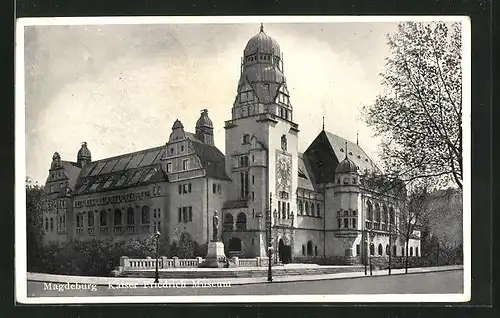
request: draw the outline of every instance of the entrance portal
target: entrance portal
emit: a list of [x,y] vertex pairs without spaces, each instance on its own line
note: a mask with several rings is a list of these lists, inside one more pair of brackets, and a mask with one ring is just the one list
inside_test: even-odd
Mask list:
[[279,260],[284,264],[286,264],[291,263],[292,259],[291,254],[291,246],[288,246],[284,244],[283,239],[280,239],[278,248],[278,252]]

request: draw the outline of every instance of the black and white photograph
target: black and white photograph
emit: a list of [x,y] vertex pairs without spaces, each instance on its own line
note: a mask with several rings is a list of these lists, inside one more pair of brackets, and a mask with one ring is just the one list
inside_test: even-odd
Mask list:
[[468,302],[471,294],[470,121],[470,19],[460,16],[279,16],[177,17],[22,18],[16,24],[16,96],[15,271],[16,301],[25,304],[331,302]]

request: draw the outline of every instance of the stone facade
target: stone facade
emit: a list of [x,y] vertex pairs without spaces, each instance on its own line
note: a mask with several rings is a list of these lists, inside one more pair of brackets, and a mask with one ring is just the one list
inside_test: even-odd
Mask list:
[[[182,233],[187,232],[200,244],[208,243],[212,237],[212,214],[217,209],[220,219],[220,239],[224,242],[227,257],[266,257],[269,237],[275,252],[274,261],[287,263],[296,261],[345,264],[363,262],[368,256],[385,257],[390,250],[394,256],[402,256],[404,241],[394,230],[402,223],[398,216],[405,207],[404,198],[380,191],[363,182],[363,177],[369,173],[380,173],[379,169],[358,145],[323,129],[303,153],[298,150],[299,126],[295,119],[283,69],[283,58],[278,43],[262,30],[248,41],[240,67],[241,73],[230,119],[224,122],[226,153],[222,154],[214,144],[213,125],[206,109],[202,110],[193,133],[186,132],[181,121],[175,120],[168,142],[158,147],[93,162],[87,143],[83,143],[75,162],[63,161],[58,153],[54,154],[45,189],[50,205],[44,215],[47,242],[60,242],[72,239],[86,240],[110,237],[145,237],[159,231],[171,241],[177,241]],[[418,230],[409,245],[413,255],[420,256],[420,243]]]

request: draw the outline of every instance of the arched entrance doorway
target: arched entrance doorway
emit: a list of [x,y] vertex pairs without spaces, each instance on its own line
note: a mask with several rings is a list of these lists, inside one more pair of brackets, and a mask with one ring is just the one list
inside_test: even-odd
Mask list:
[[279,241],[278,250],[278,256],[280,261],[284,264],[286,264],[291,263],[292,259],[291,254],[291,246],[289,242],[287,242],[288,244],[289,245],[285,244],[286,239],[285,237],[285,242],[282,237]]

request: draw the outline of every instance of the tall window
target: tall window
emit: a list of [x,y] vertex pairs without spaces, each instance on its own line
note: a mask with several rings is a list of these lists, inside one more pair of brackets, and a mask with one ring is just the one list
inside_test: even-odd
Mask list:
[[105,210],[101,210],[103,211],[100,211],[100,226],[107,226],[107,215]]
[[376,203],[375,206],[375,212],[376,222],[380,222],[381,220],[381,216],[380,207],[378,203]]
[[308,241],[307,244],[307,254],[308,256],[312,256],[313,254],[313,245],[312,241]]
[[393,207],[390,207],[390,222],[391,224],[395,224],[395,215]]
[[89,211],[88,214],[88,227],[93,227],[94,225],[94,213],[93,211]]
[[224,216],[224,220],[223,225],[224,231],[232,231],[233,229],[233,218],[232,214],[228,213]]
[[369,200],[367,203],[367,207],[366,214],[365,216],[367,220],[369,220],[373,221],[373,209],[372,204]]
[[192,210],[192,206],[189,206],[188,208],[188,212],[189,222],[192,222],[193,217]]
[[305,211],[306,215],[309,215],[309,205],[307,201],[305,203]]
[[54,228],[54,223],[53,218],[50,218],[50,229],[51,227],[50,231],[53,232]]
[[348,218],[344,218],[344,228],[349,228],[349,219]]
[[135,216],[134,209],[131,207],[130,206],[127,210],[127,225],[131,225],[135,224]]
[[289,220],[290,216],[290,204],[288,201],[287,206],[287,217]]
[[166,166],[166,172],[168,173],[172,172],[172,162],[168,162]]
[[315,216],[315,206],[313,202],[311,205],[311,215],[314,216]]
[[213,194],[216,194],[217,190],[217,185],[214,183],[212,187],[212,190]]
[[317,203],[317,209],[316,210],[318,218],[319,217],[321,216],[320,209],[320,205],[321,204]]
[[248,191],[249,193],[248,184],[248,172],[241,172],[240,175],[240,182],[241,188],[240,186],[241,193],[240,191],[241,198],[248,198]]
[[186,159],[182,161],[182,164],[183,170],[187,170],[188,168],[188,160]]
[[383,205],[382,209],[383,211],[383,223],[384,221],[387,225],[389,222],[389,217],[386,205]]
[[114,225],[117,226],[122,225],[122,214],[121,210],[117,209],[116,209],[114,213]]
[[83,227],[83,215],[82,213],[78,213],[76,216],[76,221],[78,229],[79,228]]
[[382,244],[379,244],[378,247],[378,255],[382,255],[383,253],[383,249]]
[[247,218],[245,213],[242,212],[237,215],[236,225],[236,229],[239,231],[245,231],[246,229]]

